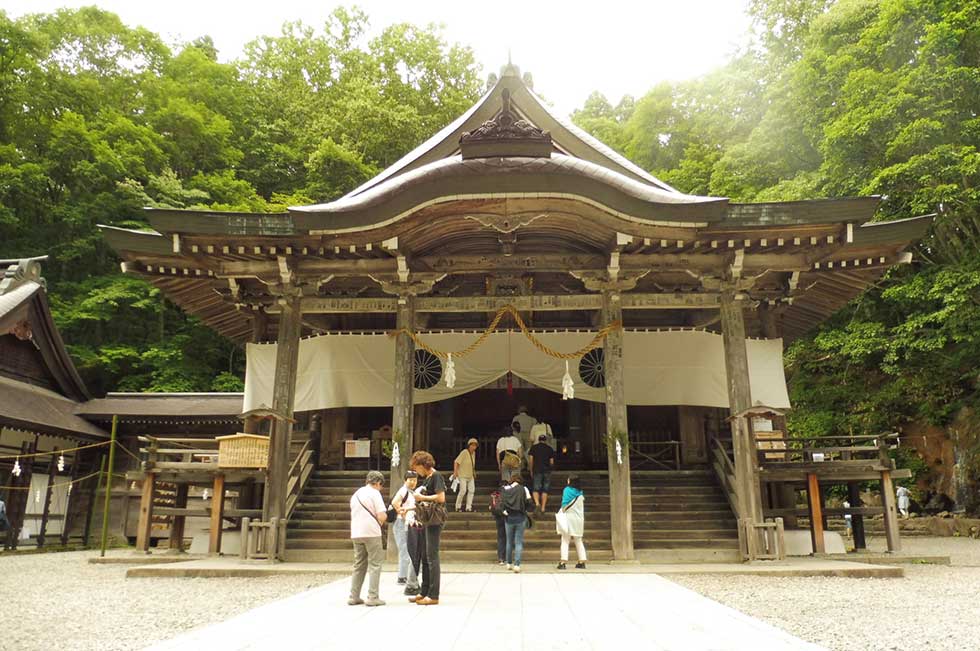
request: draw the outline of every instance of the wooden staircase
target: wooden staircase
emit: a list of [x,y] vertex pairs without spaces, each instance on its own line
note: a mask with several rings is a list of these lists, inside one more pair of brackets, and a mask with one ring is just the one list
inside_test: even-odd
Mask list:
[[[733,562],[739,559],[736,522],[725,497],[709,469],[672,471],[639,471],[632,474],[634,544],[638,560],[648,562]],[[287,560],[331,562],[351,561],[349,498],[363,482],[364,471],[318,471],[310,477],[288,524],[286,550]],[[488,510],[490,493],[495,485],[496,472],[486,471],[478,474],[474,513],[454,512],[455,493],[447,493],[447,504],[450,508],[449,518],[442,536],[442,559],[448,562],[493,562],[496,557],[496,524]],[[585,541],[590,560],[599,562],[612,560],[608,474],[604,471],[578,472],[586,496]],[[557,472],[553,474],[547,514],[535,517],[535,527],[525,532],[524,559],[529,562],[552,562],[558,559],[559,536],[555,532],[554,516],[568,473]]]

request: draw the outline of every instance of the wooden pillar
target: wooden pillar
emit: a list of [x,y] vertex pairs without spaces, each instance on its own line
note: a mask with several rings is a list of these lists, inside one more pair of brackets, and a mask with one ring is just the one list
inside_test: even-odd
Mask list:
[[78,501],[77,496],[74,496],[77,488],[75,483],[80,473],[81,461],[85,451],[76,451],[72,463],[72,469],[69,476],[69,489],[66,494],[66,499],[60,541],[63,546],[68,545],[70,530],[74,520],[74,511],[77,511],[76,505]]
[[[391,466],[389,485],[389,500],[394,497],[395,492],[403,485],[405,473],[408,469],[408,462],[415,446],[413,393],[414,389],[414,340],[408,335],[401,331],[396,337],[395,346],[394,387],[392,421],[392,432],[393,442],[397,442],[399,449],[399,463]],[[396,330],[414,330],[415,323],[414,306],[414,297],[406,294],[398,297],[396,317]],[[387,553],[388,560],[397,560],[398,552],[394,539],[394,527],[389,527]]]
[[[278,300],[281,306],[273,390],[273,409],[276,413],[289,418],[293,416],[301,326],[301,295],[297,288],[287,288],[287,293]],[[273,418],[270,440],[269,465],[265,489],[263,509],[263,519],[268,522],[273,518],[284,518],[286,508],[286,493],[290,460],[289,456],[292,422]]]
[[703,414],[701,408],[689,406],[678,406],[679,435],[681,446],[681,460],[684,465],[693,465],[704,464],[708,462],[707,439],[705,433]]
[[[723,288],[720,295],[720,310],[730,411],[732,415],[742,412],[752,406],[744,321],[742,296],[730,288]],[[749,421],[743,418],[732,420],[733,449],[735,456],[736,485],[741,518],[743,527],[762,522],[761,494],[758,478],[758,459]],[[755,534],[747,539],[750,560],[751,559]]]
[[225,486],[225,476],[222,474],[216,474],[214,478],[213,489],[212,504],[210,514],[209,543],[209,554],[220,554],[221,548],[223,516],[224,510]]
[[[635,556],[633,542],[631,484],[627,412],[624,393],[623,354],[623,329],[619,328],[610,332],[604,342],[605,392],[607,456],[610,488],[612,541],[614,559],[621,561],[633,560]],[[619,291],[604,290],[602,294],[602,320],[603,326],[622,321],[622,310]],[[621,450],[617,453],[615,440],[621,441]]]
[[[851,518],[853,539],[855,551],[867,549],[863,515],[855,514]],[[858,482],[848,482],[847,486],[848,494],[848,501],[852,508],[858,508],[864,505],[860,497],[860,486]]]
[[820,554],[825,553],[824,529],[823,517],[822,498],[817,474],[812,473],[807,474],[807,493],[809,509],[811,538],[812,543],[813,553]]
[[[183,544],[186,516],[182,515],[177,515],[173,517],[170,529],[169,548],[178,552],[184,552]],[[187,504],[189,485],[185,483],[180,483],[176,485],[175,496],[175,508],[182,509],[187,508]]]
[[[408,469],[408,461],[414,448],[414,416],[413,401],[414,379],[414,343],[410,336],[401,332],[396,338],[395,347],[394,390],[392,421],[393,439],[399,442],[399,465],[391,467],[390,491],[396,491],[403,483],[405,473]],[[399,296],[396,318],[396,330],[411,330],[414,326],[414,298],[410,296]]]
[[154,493],[156,473],[148,472],[144,477],[143,481],[137,531],[137,536],[136,547],[137,551],[148,552],[149,551],[153,509],[154,503]]
[[[251,343],[260,343],[265,341],[266,335],[268,318],[264,310],[253,310],[251,323],[252,327],[251,339]],[[252,434],[258,434],[261,426],[261,420],[256,418],[245,418],[242,432]]]
[[86,519],[83,534],[83,546],[87,548],[90,540],[92,520],[94,515],[98,492],[101,487],[107,461],[107,457],[104,453],[99,455],[100,459],[99,465],[100,469],[97,476],[89,479],[88,500]]
[[36,543],[39,549],[43,547],[46,536],[46,531],[49,518],[52,493],[52,486],[56,477],[58,448],[54,448],[49,462],[48,473],[48,480],[46,488],[42,511],[42,516]]
[[892,480],[890,471],[886,470],[881,472],[881,494],[882,504],[884,511],[884,524],[887,548],[888,553],[901,551],[901,545],[899,533],[895,491]]

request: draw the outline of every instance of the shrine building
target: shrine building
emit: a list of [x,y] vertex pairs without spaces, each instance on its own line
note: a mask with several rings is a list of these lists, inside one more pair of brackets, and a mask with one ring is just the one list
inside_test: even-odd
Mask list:
[[[785,411],[791,409],[782,364],[782,351],[875,283],[888,268],[911,261],[908,247],[926,233],[931,216],[876,222],[877,196],[756,203],[685,194],[654,177],[549,109],[515,65],[507,64],[472,108],[386,170],[335,201],[264,214],[147,208],[148,231],[101,227],[108,244],[122,257],[123,271],[144,277],[184,310],[225,336],[247,344],[248,364],[243,411],[268,417],[246,419],[245,433],[270,434],[267,470],[234,476],[208,464],[149,458],[140,475],[146,481],[204,483],[221,474],[221,492],[239,482],[265,486],[252,498],[257,521],[284,523],[285,535],[272,552],[278,558],[326,559],[350,554],[342,513],[324,504],[327,496],[348,495],[367,466],[391,471],[389,487],[398,488],[412,450],[428,449],[446,473],[469,437],[479,439],[480,491],[488,491],[496,476],[495,443],[521,406],[555,434],[557,492],[568,472],[579,473],[591,494],[589,534],[598,559],[657,559],[671,553],[704,561],[779,557],[785,528],[808,518],[814,552],[824,550],[823,487],[875,479],[888,494],[897,471],[887,455],[887,435],[814,441],[785,439]],[[446,552],[469,560],[494,554],[476,523],[489,515],[451,513],[443,543]],[[899,546],[893,501],[880,508],[852,508],[855,518],[884,512],[890,548]],[[543,550],[549,531],[528,532],[528,554]],[[807,492],[807,509],[797,509],[796,492]]]

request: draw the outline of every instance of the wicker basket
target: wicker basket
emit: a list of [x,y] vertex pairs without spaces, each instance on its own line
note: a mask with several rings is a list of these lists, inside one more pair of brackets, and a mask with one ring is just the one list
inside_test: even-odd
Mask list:
[[269,436],[239,433],[232,435],[215,437],[219,443],[218,466],[222,468],[268,468],[269,450]]

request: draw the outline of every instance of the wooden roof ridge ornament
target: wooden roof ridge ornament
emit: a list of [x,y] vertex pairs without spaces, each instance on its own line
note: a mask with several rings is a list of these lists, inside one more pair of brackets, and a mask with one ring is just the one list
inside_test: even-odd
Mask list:
[[504,88],[501,94],[502,108],[493,119],[485,121],[482,125],[472,131],[463,132],[459,140],[461,153],[463,160],[494,157],[531,157],[550,158],[553,147],[551,134],[520,117],[512,108],[510,89]]

